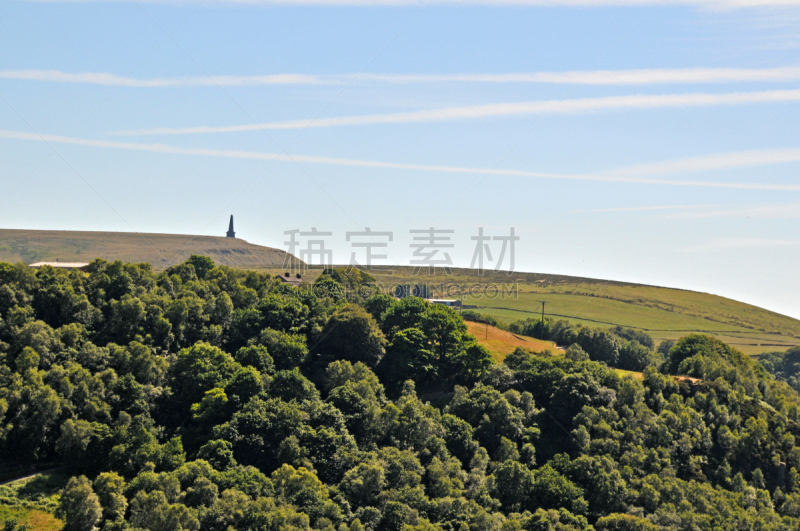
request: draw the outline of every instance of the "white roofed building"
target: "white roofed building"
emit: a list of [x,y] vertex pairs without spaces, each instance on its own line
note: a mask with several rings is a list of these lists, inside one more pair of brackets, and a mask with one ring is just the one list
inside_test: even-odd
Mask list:
[[31,264],[30,263],[30,267],[37,268],[44,266],[49,266],[54,268],[63,269],[79,269],[89,265],[89,263],[77,262],[57,262],[39,262]]

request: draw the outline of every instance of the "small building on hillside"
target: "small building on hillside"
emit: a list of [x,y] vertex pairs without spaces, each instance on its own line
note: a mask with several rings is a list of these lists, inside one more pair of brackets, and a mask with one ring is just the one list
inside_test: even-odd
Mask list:
[[428,302],[432,304],[437,304],[444,305],[450,307],[459,307],[463,304],[460,300],[452,299],[424,299]]
[[294,287],[299,287],[304,281],[300,274],[294,275],[296,276],[292,276],[288,273],[285,273],[285,275],[279,275],[275,278],[283,283],[290,285]]
[[30,267],[37,268],[44,266],[48,266],[59,269],[80,269],[84,267],[89,265],[89,263],[75,262],[57,262],[39,262],[31,264],[30,263]]

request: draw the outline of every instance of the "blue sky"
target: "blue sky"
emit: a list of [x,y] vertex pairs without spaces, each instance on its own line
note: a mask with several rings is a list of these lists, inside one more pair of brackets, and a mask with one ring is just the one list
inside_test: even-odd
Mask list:
[[0,1],[0,227],[224,235],[229,214],[235,214],[237,235],[253,243],[282,248],[286,229],[330,230],[335,262],[346,262],[352,250],[346,231],[393,231],[386,263],[410,263],[411,230],[432,227],[454,230],[451,253],[455,266],[469,266],[478,226],[491,236],[517,232],[516,269],[647,283],[718,293],[800,318],[800,178],[800,3],[793,0],[647,1],[538,1],[362,2],[338,1],[32,2]]

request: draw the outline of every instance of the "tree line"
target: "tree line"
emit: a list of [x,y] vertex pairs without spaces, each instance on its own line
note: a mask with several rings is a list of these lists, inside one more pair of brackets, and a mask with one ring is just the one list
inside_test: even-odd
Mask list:
[[[158,274],[147,264],[95,261],[82,271],[0,264],[0,450],[3,456],[25,464],[59,461],[70,466],[72,476],[62,492],[58,512],[68,530],[318,530],[461,531],[796,529],[800,526],[800,398],[795,390],[741,353],[711,337],[693,334],[672,345],[659,363],[646,362],[642,380],[621,376],[612,369],[634,359],[658,354],[642,335],[626,330],[611,332],[553,322],[548,332],[569,347],[565,356],[543,357],[519,348],[498,364],[470,334],[457,311],[410,296],[399,299],[359,289],[360,299],[340,296],[344,282],[370,283],[329,270],[316,281],[333,296],[291,288],[264,274],[219,267],[206,257],[197,256]],[[694,382],[672,378],[672,373],[693,376]]]

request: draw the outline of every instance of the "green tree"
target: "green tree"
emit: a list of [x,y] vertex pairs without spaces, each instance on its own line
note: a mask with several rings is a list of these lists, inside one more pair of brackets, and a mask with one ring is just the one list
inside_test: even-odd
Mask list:
[[236,465],[237,464],[232,450],[233,446],[230,441],[216,439],[209,441],[199,449],[197,455],[198,459],[202,459],[208,461],[215,469],[224,471]]
[[207,278],[208,274],[216,267],[212,259],[208,257],[193,254],[184,263],[188,264],[192,266],[198,278],[202,280]]
[[232,321],[234,308],[234,304],[229,294],[223,291],[214,301],[214,307],[211,314],[211,321],[215,324],[227,328]]
[[529,507],[531,503],[535,503],[531,496],[534,485],[534,474],[524,465],[516,461],[509,460],[500,464],[495,471],[492,478],[492,491],[494,495],[500,502],[505,512],[521,512]]
[[476,381],[488,371],[494,362],[492,355],[486,347],[475,342],[467,345],[463,352],[455,357],[453,360],[458,375],[465,381],[469,382]]
[[433,304],[426,309],[419,327],[428,339],[431,351],[443,362],[454,357],[458,354],[467,335],[467,327],[462,318],[452,309],[443,305]]
[[258,339],[258,344],[265,346],[273,359],[277,369],[282,370],[292,369],[302,364],[308,356],[308,350],[304,336],[297,334],[293,334],[271,329],[265,329],[261,333]]
[[545,509],[552,509],[565,508],[574,514],[585,514],[589,506],[583,498],[583,491],[571,481],[548,464],[547,464],[535,471],[532,489],[532,497],[536,500],[536,504]]
[[364,506],[375,505],[379,494],[385,489],[387,485],[384,470],[380,465],[373,463],[361,463],[356,467],[348,471],[340,483],[339,488],[345,495],[353,508],[358,508]]
[[150,348],[134,340],[125,347],[112,347],[110,354],[113,365],[119,375],[132,374],[140,384],[161,385],[168,367],[168,363],[166,359],[153,353]]
[[123,478],[115,472],[106,472],[98,475],[93,483],[93,487],[96,494],[102,507],[103,518],[108,521],[112,521],[123,518],[128,507],[128,503],[124,495],[125,482]]
[[312,523],[323,517],[338,521],[341,517],[341,510],[330,500],[328,491],[324,484],[318,479],[314,473],[303,467],[297,469],[285,463],[270,476],[275,487],[276,496],[283,501],[297,506],[311,517]]
[[643,371],[648,365],[655,364],[655,357],[650,349],[636,341],[626,341],[621,344],[619,351],[618,366],[623,369],[637,371]]
[[288,402],[294,400],[300,401],[309,400],[318,400],[320,395],[313,383],[309,380],[297,369],[289,371],[278,371],[275,376],[270,385],[270,394]]
[[65,521],[64,531],[93,531],[102,516],[102,508],[98,497],[94,492],[88,479],[84,476],[71,477],[61,494],[58,510],[56,514]]
[[216,387],[222,387],[240,366],[231,356],[220,349],[206,343],[200,342],[191,347],[180,351],[175,362],[171,368],[171,377],[170,384],[179,404],[188,409],[190,405],[198,402],[202,399],[205,392]]
[[610,332],[605,330],[584,327],[579,330],[576,341],[589,355],[593,361],[601,361],[606,363],[611,366],[617,366],[621,344],[621,340]]
[[248,307],[234,309],[232,314],[230,323],[226,331],[224,339],[224,343],[230,352],[236,352],[240,349],[248,345],[250,341],[258,337],[262,329],[262,315],[257,309]]
[[381,404],[376,395],[356,383],[346,383],[333,389],[328,397],[328,402],[344,415],[348,431],[352,434],[361,445],[365,445],[380,436],[379,428],[380,424],[379,419],[381,412]]
[[654,339],[645,331],[619,325],[612,328],[611,332],[624,339],[630,341],[635,341],[649,350],[653,350],[655,347]]
[[386,504],[378,529],[389,531],[401,531],[406,526],[415,526],[419,521],[419,516],[418,511],[401,502],[391,501]]
[[[261,314],[261,324],[262,328],[268,328],[288,333],[296,333],[303,332],[308,328],[309,311],[308,307],[304,305],[295,297],[282,297],[276,294],[271,294],[260,301],[257,306],[258,309]],[[275,355],[272,349],[269,350]]]
[[223,388],[214,388],[207,391],[201,401],[191,406],[191,412],[193,420],[204,429],[210,429],[214,426],[225,421],[231,412],[231,407],[228,396]]
[[427,338],[423,332],[417,328],[410,328],[396,332],[385,356],[377,370],[382,376],[392,390],[397,389],[406,381],[410,379],[421,382],[428,382],[435,379],[439,371],[440,364],[434,355],[429,349]]
[[675,340],[668,339],[662,340],[656,348],[656,351],[662,355],[665,359],[668,356],[670,351],[676,342]]
[[387,338],[392,341],[395,333],[401,330],[405,330],[411,328],[416,328],[421,329],[422,319],[429,306],[427,302],[417,297],[409,297],[407,296],[402,298],[387,309],[383,315],[382,329]]
[[345,287],[334,279],[323,275],[316,280],[313,285],[313,293],[318,298],[332,301],[333,304],[338,304],[346,300],[346,296]]
[[565,352],[565,357],[570,360],[578,362],[583,361],[589,361],[589,356],[578,343],[574,343],[567,348]]
[[250,366],[255,368],[262,373],[267,374],[272,374],[276,371],[273,359],[269,353],[267,347],[263,345],[253,345],[251,346],[243,347],[236,352],[235,357],[237,362],[244,366]]
[[635,516],[627,514],[614,513],[600,518],[597,522],[596,528],[599,530],[610,531],[656,531],[660,528],[648,520]]
[[322,332],[322,337],[316,349],[324,355],[337,359],[348,360],[354,362],[362,362],[369,366],[375,366],[380,361],[384,354],[386,341],[375,319],[363,308],[354,304],[348,304],[336,310],[330,318]]
[[195,511],[184,505],[179,503],[172,504],[168,503],[164,493],[160,491],[155,491],[148,493],[140,491],[131,503],[131,515],[130,522],[133,527],[139,527],[154,531],[199,531],[200,524]]
[[257,395],[263,391],[265,387],[265,383],[270,380],[264,377],[255,367],[242,367],[237,370],[225,386],[225,392],[234,400],[240,404],[245,403],[252,397]]
[[363,304],[365,310],[371,314],[378,324],[383,321],[383,317],[389,308],[395,304],[396,299],[390,295],[386,294],[377,294],[368,298]]
[[285,438],[299,434],[307,414],[299,408],[296,403],[288,403],[276,398],[266,399],[255,397],[235,413],[230,421],[215,430],[215,437],[231,441],[237,460],[245,464],[257,466],[266,470],[275,466],[278,458],[275,450]]

